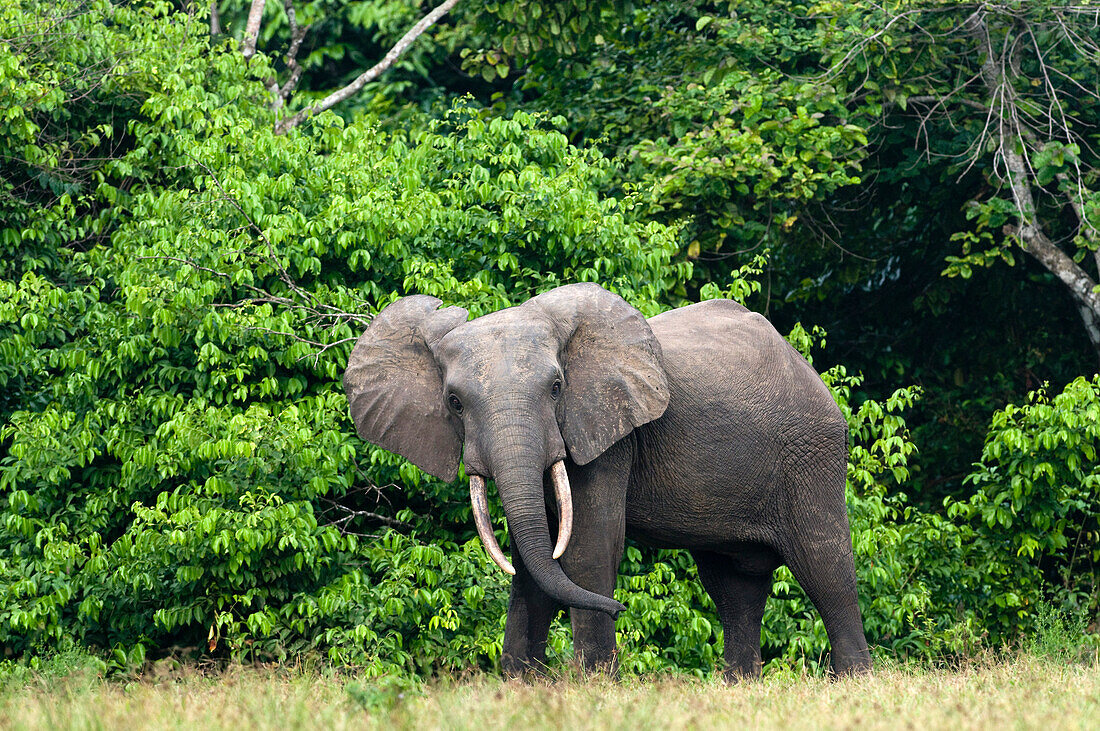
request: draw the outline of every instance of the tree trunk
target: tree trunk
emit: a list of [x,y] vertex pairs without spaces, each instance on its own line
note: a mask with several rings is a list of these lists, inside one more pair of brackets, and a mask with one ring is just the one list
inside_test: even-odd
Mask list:
[[255,53],[262,16],[265,4],[265,0],[252,0],[241,49],[242,54],[246,60],[250,58]]
[[[1025,251],[1052,273],[1068,288],[1081,316],[1100,369],[1100,295],[1095,291],[1097,284],[1082,267],[1050,240],[1039,221],[1033,192],[1031,168],[1024,157],[1030,131],[1022,126],[1016,91],[1005,71],[1018,68],[1011,57],[1013,45],[1008,43],[1000,56],[995,54],[983,10],[979,10],[967,20],[965,27],[977,41],[983,54],[981,77],[989,95],[990,118],[996,143],[996,156],[1003,162],[1006,182],[1011,191],[1018,218],[1018,225],[1006,228],[1006,232],[1017,237]],[[1078,210],[1083,235],[1092,233],[1092,228]]]

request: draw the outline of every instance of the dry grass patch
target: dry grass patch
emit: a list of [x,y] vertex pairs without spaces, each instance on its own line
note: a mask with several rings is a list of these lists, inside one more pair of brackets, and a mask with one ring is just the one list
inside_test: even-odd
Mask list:
[[874,676],[836,681],[784,674],[734,686],[679,677],[630,679],[616,684],[604,678],[525,684],[484,676],[403,690],[399,686],[355,677],[237,668],[209,677],[190,669],[156,681],[148,677],[128,683],[79,676],[60,680],[34,680],[0,691],[0,728],[274,728],[437,728],[488,731],[495,729],[585,729],[838,728],[1100,728],[1100,664],[1066,665],[1024,657],[1005,662],[980,662],[955,670],[880,668]]

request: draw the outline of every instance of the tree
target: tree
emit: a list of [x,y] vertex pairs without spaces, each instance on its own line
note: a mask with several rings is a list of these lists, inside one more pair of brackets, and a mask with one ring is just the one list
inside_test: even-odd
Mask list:
[[[288,117],[279,120],[276,124],[275,130],[281,134],[296,126],[309,117],[332,108],[358,92],[392,66],[417,38],[446,14],[457,4],[458,0],[446,0],[426,15],[407,31],[379,62],[358,76],[355,80],[316,103],[312,104]],[[287,53],[287,65],[293,69],[296,64],[296,53],[305,32],[297,28],[290,0],[286,0],[286,10],[292,33],[291,45]],[[278,88],[278,99],[284,101],[296,81],[296,68],[287,83]]]
[[[449,77],[443,84],[447,92],[485,91],[485,86],[505,81],[516,65],[539,51],[570,54],[589,47],[598,35],[599,21],[604,10],[622,7],[624,0],[575,0],[547,5],[526,0],[459,5],[458,0],[445,0],[420,16],[421,0],[391,0],[379,3],[347,3],[331,0],[283,0],[280,12],[267,12],[276,5],[262,0],[214,0],[211,6],[211,27],[238,33],[242,57],[251,60],[260,44],[282,54],[282,83],[275,74],[266,81],[274,109],[293,107],[275,123],[280,135],[319,112],[338,107],[345,108],[366,89],[385,90],[376,104],[398,106],[424,100],[400,99],[402,89],[416,88],[416,83],[380,84],[381,77],[418,46],[402,69],[406,76],[419,77],[419,95],[431,97],[440,90],[436,75]],[[371,106],[371,94],[350,107]],[[426,44],[421,38],[431,28],[437,36]],[[302,81],[305,86],[293,101],[292,96]],[[458,77],[448,67],[462,67]],[[442,27],[441,21],[449,17],[452,24]],[[382,59],[368,55],[375,48]],[[338,78],[342,83],[334,89],[331,83]]]
[[816,17],[807,16],[808,3],[795,1],[722,0],[718,2],[657,2],[626,9],[615,23],[606,22],[598,44],[587,53],[561,58],[545,55],[534,57],[522,80],[532,106],[548,107],[568,118],[574,135],[594,142],[623,163],[623,174],[614,184],[641,192],[651,216],[682,223],[682,257],[695,263],[695,278],[684,290],[692,293],[709,281],[720,283],[759,254],[770,251],[765,263],[767,283],[753,305],[768,312],[803,280],[821,273],[806,274],[825,228],[821,207],[838,189],[858,185],[867,138],[839,85],[812,82],[828,40]]
[[1055,276],[1074,301],[1096,355],[1100,360],[1100,260],[1098,227],[1100,200],[1096,188],[1100,162],[1092,126],[1100,106],[1095,81],[1100,54],[1096,6],[1043,0],[1038,2],[966,3],[933,1],[867,6],[855,14],[847,10],[838,16],[847,20],[836,33],[845,40],[828,60],[863,97],[884,105],[883,125],[902,114],[917,118],[916,140],[929,160],[948,158],[956,179],[976,170],[986,184],[967,197],[966,210],[975,227],[955,234],[962,245],[962,256],[948,256],[947,275],[969,277],[974,267],[1013,261],[1016,245]]

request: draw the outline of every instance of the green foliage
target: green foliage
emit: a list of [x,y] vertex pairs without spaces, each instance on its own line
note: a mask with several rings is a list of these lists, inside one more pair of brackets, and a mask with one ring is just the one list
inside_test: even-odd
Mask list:
[[643,551],[628,544],[619,573],[615,596],[628,607],[616,623],[616,636],[621,656],[620,663],[625,671],[638,673],[662,671],[690,671],[701,676],[713,668],[721,655],[720,641],[722,630],[712,603],[700,584],[694,562],[688,551],[676,550]]
[[[352,340],[375,312],[398,296],[421,291],[483,315],[569,281],[600,281],[650,315],[685,301],[690,292],[742,301],[770,293],[772,272],[786,264],[805,208],[856,182],[864,134],[848,122],[837,90],[784,78],[756,63],[765,56],[799,69],[819,50],[820,26],[795,13],[803,3],[638,8],[639,29],[667,28],[660,41],[636,48],[663,80],[684,59],[696,82],[631,86],[607,103],[622,106],[654,92],[654,105],[608,118],[610,156],[569,142],[577,121],[520,111],[485,110],[464,99],[397,132],[370,116],[324,114],[284,136],[275,135],[265,80],[283,69],[260,53],[246,65],[227,38],[209,39],[206,21],[154,2],[19,0],[0,9],[0,177],[0,652],[27,666],[91,648],[97,672],[132,673],[176,648],[196,655],[270,661],[311,654],[405,681],[347,694],[361,706],[389,705],[411,676],[498,665],[507,587],[474,538],[463,480],[449,486],[355,437],[339,380]],[[1096,611],[1096,381],[1077,381],[1061,395],[1000,412],[969,483],[978,492],[949,501],[946,514],[911,505],[905,494],[916,451],[902,413],[915,407],[916,387],[867,400],[861,378],[836,365],[824,375],[850,425],[848,497],[865,622],[871,642],[899,655],[932,658],[1005,642],[1036,626],[1035,608],[1044,596],[1080,615]],[[707,674],[719,658],[721,630],[687,553],[627,548],[616,594],[629,608],[617,624],[624,668],[636,673],[671,668]],[[497,37],[461,15],[401,73],[426,70],[450,32],[510,63],[536,34],[531,84],[553,54],[584,47],[593,53],[591,105],[634,55],[630,33],[596,32],[626,9],[577,1],[560,11],[557,34],[532,3],[497,3],[489,12],[516,24]],[[824,627],[789,573],[780,570],[765,620],[764,653],[775,665],[818,664],[826,646]],[[414,3],[326,3],[302,5],[300,22],[315,22],[334,45],[307,50],[318,79],[339,53],[343,29],[323,24],[338,15],[383,46],[419,9]],[[730,261],[720,252],[723,236],[755,243],[766,231],[771,253]],[[796,325],[788,339],[805,353],[824,346],[823,330]],[[1066,146],[1043,158],[1052,183],[1078,152]],[[559,621],[549,638],[552,657],[568,659],[569,629]],[[993,202],[976,214],[987,231],[1000,225]],[[499,506],[493,507],[499,538],[506,538]],[[227,23],[244,6],[225,2]],[[282,25],[265,30],[274,45]]]
[[[744,305],[750,296],[760,291],[761,287],[760,277],[767,263],[768,251],[755,257],[748,263],[729,273],[725,290],[720,289],[716,283],[710,282],[703,285],[700,289],[699,297],[700,301],[720,298],[732,300]],[[809,342],[794,344],[807,358],[811,346]],[[801,335],[806,332],[800,329],[800,325],[796,325]]]
[[601,43],[604,15],[615,19],[633,4],[627,0],[566,0],[561,2],[543,3],[533,0],[503,0],[483,3],[484,18],[479,24],[481,48],[466,48],[461,53],[465,69],[479,72],[487,81],[507,77],[513,63],[521,63],[540,53],[568,58],[587,53],[597,44]]
[[770,247],[774,271],[787,282],[789,261],[805,262],[806,226],[817,226],[810,213],[836,191],[858,183],[867,141],[864,129],[855,123],[842,87],[810,75],[829,38],[805,2],[660,2],[632,8],[613,32],[607,30],[588,56],[533,61],[524,78],[524,90],[536,90],[533,103],[562,113],[576,133],[595,140],[624,163],[618,186],[638,191],[650,214],[661,220],[682,222],[681,256],[696,263],[694,280],[685,286],[685,295],[711,283],[727,286],[729,269],[748,264],[756,251]]
[[1010,405],[994,415],[981,459],[968,479],[977,492],[966,501],[947,501],[948,514],[966,518],[973,526],[978,547],[989,555],[987,570],[992,584],[1000,588],[989,597],[998,610],[994,615],[999,626],[1030,625],[1034,618],[1032,605],[1049,592],[1054,605],[1079,617],[1100,616],[1100,471],[1096,457],[1100,447],[1100,377],[1077,379],[1051,399],[1043,389],[1032,394],[1029,403],[1019,406]]
[[[0,241],[28,241],[7,251],[0,311],[0,377],[5,387],[0,435],[0,646],[20,656],[74,643],[100,648],[121,671],[172,645],[258,659],[321,650],[334,660],[425,673],[498,661],[504,586],[471,544],[470,511],[462,486],[441,484],[355,437],[338,381],[353,337],[373,312],[405,292],[435,293],[480,315],[566,281],[601,280],[650,313],[660,310],[668,284],[687,276],[691,265],[671,265],[674,231],[635,219],[631,200],[600,197],[595,188],[610,166],[598,153],[576,149],[545,120],[525,113],[495,119],[460,105],[434,128],[413,134],[385,134],[368,122],[347,126],[329,114],[285,137],[275,136],[262,91],[262,62],[243,66],[232,47],[208,42],[204,27],[163,7],[141,4],[120,8],[72,5],[58,23],[75,38],[86,30],[90,55],[76,60],[52,52],[48,33],[7,56],[5,79],[43,78],[78,60],[101,73],[63,93],[104,102],[61,128],[78,137],[118,113],[119,143],[95,166],[81,197],[33,187],[34,164],[55,106],[22,108],[33,129],[6,131],[0,143],[22,163],[3,172],[20,216],[4,220]],[[4,38],[35,19],[30,4],[23,15],[5,9]],[[95,218],[99,238],[82,247],[70,226]],[[51,255],[40,263],[20,264],[35,246]]]
[[779,240],[770,236],[773,225],[777,236],[792,229],[802,206],[843,186],[859,182],[858,150],[868,141],[859,127],[835,121],[837,116],[846,116],[838,97],[815,84],[791,82],[778,73],[734,71],[709,87],[693,84],[667,95],[656,105],[669,116],[672,127],[687,130],[671,139],[662,137],[638,143],[633,153],[645,170],[641,184],[647,191],[652,211],[684,211],[697,217],[695,233],[698,238],[689,248],[689,256],[720,251],[729,237],[731,246],[756,248],[764,241]]
[[1065,610],[1059,610],[1045,601],[1038,604],[1035,615],[1035,631],[1027,645],[1027,651],[1036,656],[1060,663],[1070,662],[1083,659],[1084,650],[1088,642],[1086,634],[1088,619]]

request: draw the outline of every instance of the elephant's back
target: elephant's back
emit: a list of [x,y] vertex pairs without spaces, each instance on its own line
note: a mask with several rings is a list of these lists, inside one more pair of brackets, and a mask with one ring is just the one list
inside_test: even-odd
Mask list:
[[669,378],[684,381],[682,385],[702,397],[706,395],[734,397],[753,403],[779,388],[796,389],[799,400],[809,399],[823,406],[833,403],[819,376],[805,360],[775,329],[767,319],[737,303],[726,300],[712,300],[669,311],[649,319],[649,323],[661,346]]
[[[776,509],[783,475],[791,473],[792,461],[821,458],[833,462],[843,459],[845,423],[826,386],[810,365],[782,337],[765,318],[733,302],[716,300],[669,311],[648,320],[661,345],[669,386],[669,404],[663,416],[637,430],[640,460],[628,507],[628,525],[633,536],[663,545],[663,520],[704,527],[687,546],[705,547],[733,529],[738,540],[767,543],[776,529],[761,517],[780,513]],[[704,516],[725,516],[724,527],[711,526]],[[672,509],[678,515],[662,515]],[[719,533],[707,535],[711,527]]]
[[762,316],[735,302],[724,300],[711,300],[668,311],[649,319],[648,323],[661,345],[666,358],[674,360],[671,365],[691,367],[696,361],[715,363],[715,359],[726,367],[757,368],[786,359],[783,345],[789,347],[770,323]]

